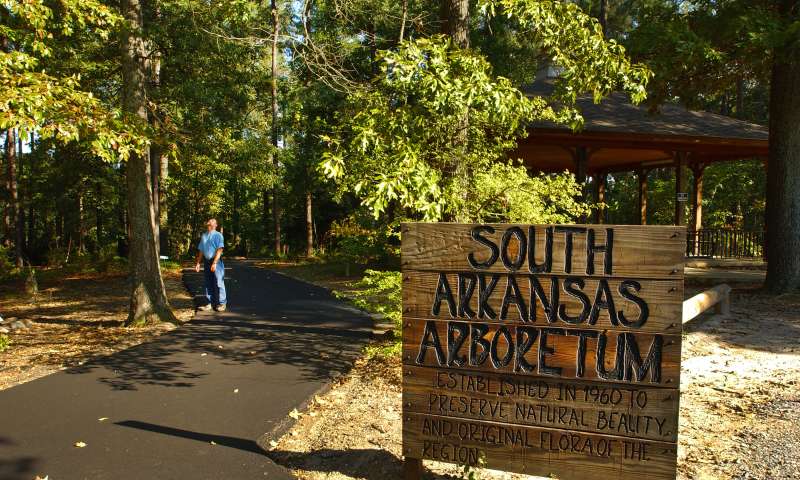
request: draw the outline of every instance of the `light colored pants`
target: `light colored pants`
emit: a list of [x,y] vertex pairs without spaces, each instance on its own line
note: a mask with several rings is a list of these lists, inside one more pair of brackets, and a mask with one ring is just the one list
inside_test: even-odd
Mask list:
[[208,301],[212,305],[222,305],[226,304],[226,292],[224,282],[224,264],[221,259],[218,262],[214,273],[211,270],[211,260],[204,259],[204,275],[205,295]]

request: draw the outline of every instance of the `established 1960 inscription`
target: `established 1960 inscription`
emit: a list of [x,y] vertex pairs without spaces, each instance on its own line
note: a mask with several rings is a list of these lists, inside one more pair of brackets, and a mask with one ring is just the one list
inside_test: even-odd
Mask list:
[[404,224],[403,229],[403,453],[410,458],[426,458],[570,479],[597,473],[613,478],[675,478],[680,367],[683,231],[678,227]]

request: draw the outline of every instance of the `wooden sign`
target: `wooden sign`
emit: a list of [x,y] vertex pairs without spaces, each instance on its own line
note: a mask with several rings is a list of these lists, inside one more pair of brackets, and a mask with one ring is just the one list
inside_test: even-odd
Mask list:
[[669,226],[437,224],[408,223],[402,226],[403,326],[403,450],[410,478],[423,458],[563,479],[583,479],[596,474],[605,479],[674,479],[676,473],[685,228]]

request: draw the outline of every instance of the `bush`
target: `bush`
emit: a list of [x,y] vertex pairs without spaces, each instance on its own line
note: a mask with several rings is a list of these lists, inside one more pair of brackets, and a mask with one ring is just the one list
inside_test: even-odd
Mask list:
[[9,248],[0,246],[0,280],[4,281],[7,280],[18,277],[19,271],[14,264],[11,259],[10,252]]
[[350,294],[350,300],[358,307],[366,311],[383,315],[394,323],[394,341],[389,343],[367,347],[366,353],[368,357],[379,356],[395,356],[401,354],[401,337],[400,333],[402,322],[402,308],[401,271],[387,271],[367,270],[364,277],[354,285],[360,289]]

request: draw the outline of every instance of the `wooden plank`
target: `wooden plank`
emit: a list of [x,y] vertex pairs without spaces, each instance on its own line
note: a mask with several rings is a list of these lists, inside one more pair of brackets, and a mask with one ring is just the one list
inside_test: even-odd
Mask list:
[[462,464],[481,464],[490,468],[548,477],[553,476],[561,480],[583,480],[588,478],[666,480],[675,478],[677,447],[675,443],[660,442],[536,427],[529,427],[410,413],[403,413],[403,455]]
[[[537,326],[524,326],[489,323],[430,320],[426,321],[403,321],[403,363],[409,365],[420,365],[523,375],[607,381],[617,383],[634,383],[668,387],[679,386],[681,343],[681,336],[608,331],[584,328],[572,328]],[[651,350],[659,341],[661,345],[660,361],[654,362],[660,369],[660,375],[653,379],[655,368],[648,369],[640,381],[636,379],[635,368],[626,368],[634,358],[627,345],[635,346],[641,361],[645,360]],[[470,355],[473,339],[483,338],[489,345],[491,353],[480,358],[483,349],[479,346],[474,349],[475,356]],[[579,359],[580,332],[587,336],[585,342],[584,371],[579,374]],[[629,379],[615,377],[603,378],[598,372],[598,366],[606,372],[623,372]],[[473,334],[472,325],[486,326],[487,332],[483,337]],[[430,344],[439,343],[441,359],[434,346],[420,347],[424,338]],[[455,328],[466,328],[468,335],[459,345],[460,334]],[[449,331],[452,327],[453,349],[449,348]],[[604,352],[598,356],[599,344],[605,340]],[[621,334],[626,340],[618,346],[618,339]],[[463,357],[464,365],[456,364]],[[493,365],[493,356],[499,365]],[[512,348],[509,352],[509,338]],[[526,372],[526,365],[532,369]],[[597,338],[587,338],[590,334]],[[426,328],[431,330],[425,335]],[[520,328],[524,334],[519,335]],[[597,362],[599,356],[603,361]]]
[[[458,318],[468,321],[470,315],[477,320],[480,284],[474,272],[447,273],[443,272],[405,270],[403,274],[403,318],[438,318],[445,319]],[[552,303],[552,279],[556,279],[558,302],[565,306],[565,313],[570,316],[580,314],[583,306],[579,299],[565,292],[563,276],[497,273],[484,275],[484,285],[490,285],[493,275],[500,276],[488,299],[487,303],[499,319],[507,323],[521,324],[532,323],[542,325],[548,322],[542,303],[535,295],[531,286],[535,281],[540,286],[548,301]],[[680,319],[683,302],[683,283],[679,280],[658,280],[646,279],[638,282],[640,289],[635,294],[648,305],[648,316],[645,323],[636,328],[612,324],[609,309],[598,310],[596,327],[649,332],[680,333]],[[622,311],[626,319],[636,319],[642,310],[636,303],[620,295],[621,278],[604,280],[608,285],[615,312]],[[439,303],[438,316],[434,311],[437,288],[440,284],[440,274],[444,276],[453,298],[454,312],[446,299]],[[522,297],[523,308],[521,313],[517,303],[511,302],[503,319],[502,301],[507,293],[512,296],[515,292],[508,286],[512,275]],[[598,285],[602,279],[588,278],[582,290],[586,295],[593,306],[598,296]],[[535,309],[535,320],[530,311],[532,298]],[[571,326],[560,319],[555,325]],[[600,299],[607,302],[605,290]]]
[[435,368],[403,366],[403,405],[406,412],[473,419],[539,427],[556,428],[671,442],[677,442],[678,390],[674,389],[600,384],[573,380],[554,380],[539,378],[522,378],[513,376]]
[[[553,227],[552,266],[546,273],[567,273],[577,276],[606,276],[636,278],[682,279],[686,236],[686,227],[669,226],[567,225],[538,225],[533,227],[535,239],[534,259],[536,263],[544,263],[546,229]],[[405,223],[402,227],[402,269],[445,271],[463,270],[469,266],[468,257],[471,253],[476,262],[486,262],[490,257],[490,248],[471,238],[471,230],[479,225],[447,223]],[[605,254],[596,251],[593,260],[593,273],[587,273],[587,229],[592,229],[594,236],[594,246],[606,244],[606,229],[613,229],[613,269],[609,275],[604,269]],[[513,226],[522,229],[528,244],[528,225],[487,224],[495,233],[482,232],[481,235],[499,247],[504,233]],[[513,261],[520,249],[518,237],[509,239],[506,256]],[[499,258],[482,271],[501,272],[508,270]],[[572,237],[572,255],[566,256],[566,245]],[[521,266],[521,271],[528,271],[530,261],[525,258]],[[567,234],[564,229],[583,229],[584,233]],[[525,257],[526,247],[520,258]]]

